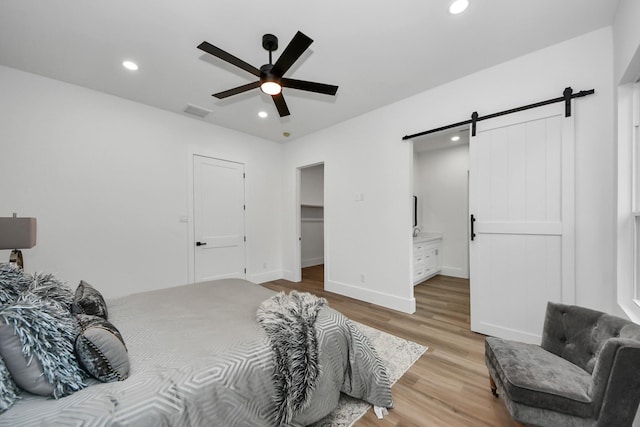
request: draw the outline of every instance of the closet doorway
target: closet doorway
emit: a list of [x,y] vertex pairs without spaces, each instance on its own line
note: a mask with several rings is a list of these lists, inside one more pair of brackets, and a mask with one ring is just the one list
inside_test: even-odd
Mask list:
[[320,269],[324,269],[325,261],[324,190],[324,164],[320,163],[299,168],[298,192],[299,208],[299,233],[300,275],[302,279],[302,269],[313,267],[316,272]]

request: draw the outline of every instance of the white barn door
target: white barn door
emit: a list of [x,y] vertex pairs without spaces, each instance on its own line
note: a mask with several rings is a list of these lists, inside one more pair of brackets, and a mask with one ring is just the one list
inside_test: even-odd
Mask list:
[[564,103],[559,103],[478,122],[476,134],[470,141],[470,210],[473,233],[470,251],[471,330],[484,334],[539,344],[541,335],[547,301],[574,303],[575,295],[574,190],[574,145],[573,118],[564,118]]
[[243,164],[196,155],[193,155],[193,171],[194,237],[195,241],[194,258],[194,276],[195,282],[225,278],[245,278],[245,267],[244,168]]

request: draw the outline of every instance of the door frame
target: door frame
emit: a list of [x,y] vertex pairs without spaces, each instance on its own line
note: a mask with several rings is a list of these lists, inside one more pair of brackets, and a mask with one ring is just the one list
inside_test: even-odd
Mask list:
[[[412,145],[411,154],[412,175],[411,188],[411,194],[421,196],[423,187],[420,183],[417,178],[422,169],[418,159],[424,156],[431,156],[435,152],[444,152],[454,149],[460,149],[460,145],[445,146],[442,141],[446,140],[447,144],[450,144],[449,136],[463,132],[467,134],[464,138],[468,141],[465,143],[467,159],[469,155],[469,141],[471,130],[469,125],[462,125],[457,127],[432,133],[431,135],[409,140]],[[469,236],[468,221],[465,219],[460,225],[464,228],[465,234],[464,250],[465,256],[464,265],[459,268],[460,273],[452,274],[451,276],[468,280],[470,277],[469,242]],[[469,168],[468,165],[464,173],[466,184],[466,190],[464,194],[465,204],[464,208],[465,218],[469,218]],[[418,207],[418,223],[420,224],[425,217],[424,208]],[[415,145],[428,145],[436,143],[436,148],[431,151],[424,150]],[[430,231],[422,225],[421,231]],[[447,276],[447,271],[441,271],[440,274]],[[419,206],[423,206],[420,201],[425,199],[418,199]],[[413,266],[410,270],[411,277],[413,275]],[[416,182],[419,182],[418,186],[416,188]],[[446,232],[446,230],[441,230],[441,232]],[[456,244],[458,243],[458,239],[456,239]]]
[[[299,282],[302,280],[301,239],[301,179],[301,170],[307,168],[320,165],[325,165],[325,161],[319,161],[313,163],[297,166],[296,171],[295,212],[294,217],[296,231],[295,236],[293,259],[293,282]],[[324,277],[323,287],[325,287],[328,275],[328,243],[326,221],[326,167],[323,173],[323,237]]]

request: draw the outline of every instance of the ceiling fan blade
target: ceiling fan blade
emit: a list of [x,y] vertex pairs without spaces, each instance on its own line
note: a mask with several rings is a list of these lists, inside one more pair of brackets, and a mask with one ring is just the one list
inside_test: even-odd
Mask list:
[[252,89],[260,87],[260,81],[250,83],[225,91],[211,95],[219,99],[223,99],[233,95],[239,94],[247,91]]
[[290,113],[286,103],[282,94],[281,92],[280,94],[276,95],[272,95],[272,98],[274,102],[279,113],[280,117],[284,117],[290,115]]
[[305,51],[313,41],[313,40],[301,32],[299,30],[287,46],[278,59],[271,70],[272,73],[278,76],[282,77],[286,72]]
[[240,68],[260,78],[260,70],[255,67],[219,48],[210,44],[210,43],[204,41],[196,47],[199,49]]
[[285,78],[280,79],[282,86],[291,88],[296,89],[319,93],[330,95],[335,95],[338,89],[338,86],[314,82]]

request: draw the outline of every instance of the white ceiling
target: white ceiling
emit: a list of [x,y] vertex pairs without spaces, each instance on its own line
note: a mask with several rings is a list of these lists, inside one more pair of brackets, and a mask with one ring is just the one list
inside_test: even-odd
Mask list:
[[[448,13],[449,0],[382,0],[319,1],[281,0],[273,1],[245,0],[1,0],[0,5],[0,64],[86,87],[181,114],[189,103],[213,111],[203,120],[222,126],[275,141],[286,141],[283,132],[290,132],[289,140],[305,135],[482,69],[611,24],[618,0],[473,0],[465,14],[454,16]],[[272,33],[280,38],[280,49],[274,53],[274,61],[299,29],[315,41],[288,72],[285,77],[339,85],[337,97],[309,93],[285,88],[283,92],[291,113],[290,117],[280,118],[269,96],[262,94],[258,89],[220,101],[210,95],[256,80],[253,76],[197,49],[196,45],[205,40],[257,67],[268,62],[268,52],[261,47],[262,34]],[[120,64],[126,59],[135,60],[141,66],[137,72],[126,71]],[[265,120],[256,115],[262,109],[270,114]]]

